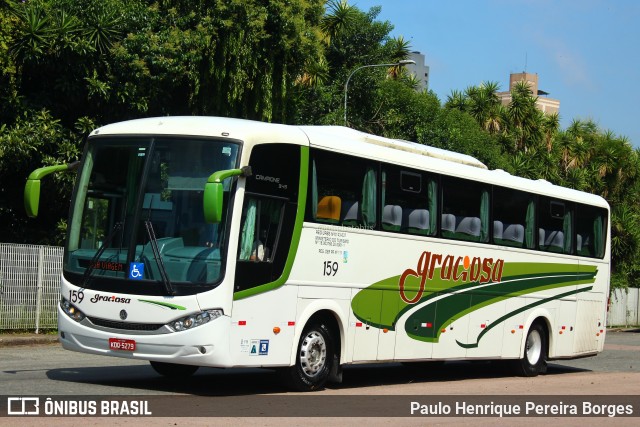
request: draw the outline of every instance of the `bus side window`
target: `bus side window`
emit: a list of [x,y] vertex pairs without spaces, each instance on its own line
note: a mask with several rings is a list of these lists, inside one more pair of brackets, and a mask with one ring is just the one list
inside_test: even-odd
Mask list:
[[312,157],[310,163],[310,183],[308,193],[308,206],[306,220],[319,223],[338,225],[349,227],[375,229],[377,222],[378,167],[377,163],[337,153],[320,150],[312,150]]
[[606,229],[607,213],[605,209],[582,205],[578,205],[576,211],[576,253],[581,256],[600,258],[604,257],[604,249],[606,238]]
[[489,235],[489,224],[490,204],[489,189],[486,185],[473,181],[456,178],[449,177],[442,179],[442,236],[446,238],[478,242],[487,242]]
[[573,251],[573,213],[572,204],[563,201],[555,200],[545,197],[540,197],[538,205],[538,248],[544,251],[558,253],[571,254]]
[[279,228],[282,218],[284,204],[282,201],[265,199],[257,199],[252,197],[247,199],[244,209],[242,220],[239,257],[239,261],[270,262],[275,255],[277,247],[277,239],[279,232]]
[[496,186],[493,191],[493,242],[498,245],[514,247],[529,248],[534,248],[535,206],[535,197],[529,193]]
[[383,164],[382,175],[381,201],[382,215],[382,229],[388,231],[427,236],[435,235],[437,228],[437,186],[435,177],[422,171],[387,164]]

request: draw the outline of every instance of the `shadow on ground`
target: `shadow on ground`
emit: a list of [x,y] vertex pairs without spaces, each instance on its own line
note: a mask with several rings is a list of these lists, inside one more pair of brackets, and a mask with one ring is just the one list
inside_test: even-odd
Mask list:
[[[284,393],[288,391],[282,384],[276,371],[267,369],[227,369],[201,368],[191,377],[176,379],[161,377],[148,365],[129,366],[87,367],[71,369],[52,369],[47,372],[47,377],[52,380],[80,384],[90,384],[129,389],[135,395],[137,390],[142,394],[162,394],[166,393],[211,396],[228,396]],[[403,365],[398,363],[356,365],[345,367],[342,384],[328,384],[327,389],[342,389],[414,383],[438,383],[483,378],[487,379],[513,377],[513,371],[510,364],[503,362],[446,362]],[[558,375],[586,371],[581,369],[549,363],[547,375]]]

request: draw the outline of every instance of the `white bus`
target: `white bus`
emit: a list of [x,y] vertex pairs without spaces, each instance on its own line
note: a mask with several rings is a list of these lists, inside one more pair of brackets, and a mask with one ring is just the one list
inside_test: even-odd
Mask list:
[[[68,350],[149,361],[158,373],[169,376],[191,375],[198,367],[278,367],[294,390],[320,389],[327,380],[340,381],[343,365],[370,362],[419,362],[441,360],[511,359],[521,375],[533,376],[546,371],[546,360],[592,356],[603,349],[610,273],[609,206],[601,197],[488,169],[472,157],[408,142],[383,138],[342,127],[288,126],[214,117],[163,117],[122,122],[99,128],[88,137],[71,204],[58,315],[60,343]],[[40,178],[67,166],[41,168],[32,174],[24,192],[28,214],[37,215]]]

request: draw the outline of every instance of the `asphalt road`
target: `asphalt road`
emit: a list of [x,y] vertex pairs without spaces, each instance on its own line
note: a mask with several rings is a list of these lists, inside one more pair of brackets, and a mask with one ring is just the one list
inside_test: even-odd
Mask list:
[[[161,394],[228,395],[274,394],[286,393],[275,372],[265,369],[228,369],[201,368],[192,378],[178,382],[161,377],[145,362],[91,355],[66,351],[56,344],[37,346],[0,348],[0,380],[3,395],[41,394],[64,395],[88,394],[95,395],[156,395]],[[579,378],[587,374],[598,376],[605,373],[628,374],[640,374],[640,330],[608,332],[604,351],[596,357],[550,362],[547,376],[531,379],[514,377],[506,365],[480,362],[449,362],[434,369],[419,370],[409,369],[399,364],[354,365],[345,368],[342,384],[329,386],[323,393],[334,394],[367,394],[371,388],[376,388],[378,393],[385,394],[385,388],[411,385],[406,394],[415,393],[414,387],[426,387],[436,384],[441,388],[465,394],[471,391],[465,386],[470,382],[544,382],[545,377]],[[631,390],[640,395],[640,381],[631,384]],[[573,386],[568,385],[567,390],[557,390],[557,394],[577,392]],[[402,389],[393,391],[402,393]]]
[[[630,331],[608,332],[604,352],[595,357],[568,361],[551,361],[547,375],[531,378],[515,377],[505,365],[480,362],[449,362],[437,368],[416,371],[399,364],[375,365],[358,365],[345,368],[342,384],[330,386],[325,390],[313,394],[319,396],[388,396],[406,395],[423,396],[446,395],[615,395],[640,396],[640,330]],[[181,396],[295,396],[285,390],[274,371],[263,369],[226,369],[201,368],[193,377],[177,381],[161,377],[155,373],[148,363],[69,352],[56,345],[0,348],[0,383],[3,395],[43,395]],[[249,418],[245,419],[229,418],[236,425],[283,425],[277,418],[263,419]],[[181,419],[181,423],[165,425],[206,425],[207,418]],[[638,418],[616,419],[617,424],[637,425]],[[403,419],[402,425],[420,425],[417,420]],[[476,419],[473,424],[494,425],[487,419]],[[310,425],[326,425],[327,419],[318,419]],[[565,417],[563,425],[590,425],[590,423],[570,423]],[[385,419],[376,419],[372,425],[386,425]],[[443,418],[438,420],[443,424],[452,424],[451,418]],[[289,418],[285,424],[297,425],[296,418]],[[512,419],[509,424],[519,424],[521,419]],[[610,420],[599,418],[597,425]],[[121,425],[112,418],[112,425]],[[355,423],[358,418],[348,419]]]

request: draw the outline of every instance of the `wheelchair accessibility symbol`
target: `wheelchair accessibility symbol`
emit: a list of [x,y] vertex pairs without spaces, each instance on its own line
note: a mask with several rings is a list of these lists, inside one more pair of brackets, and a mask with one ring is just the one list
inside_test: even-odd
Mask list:
[[130,263],[129,275],[129,279],[135,280],[139,280],[143,279],[144,275],[144,263],[139,263],[134,262]]

